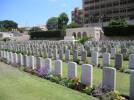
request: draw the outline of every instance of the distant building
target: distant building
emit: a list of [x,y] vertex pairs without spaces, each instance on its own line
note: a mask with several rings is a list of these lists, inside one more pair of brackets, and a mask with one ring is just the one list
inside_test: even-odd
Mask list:
[[83,4],[84,18],[84,22],[85,26],[92,25],[104,25],[104,26],[108,24],[107,21],[108,23],[111,19],[120,18],[125,18],[128,22],[130,24],[134,24],[134,0],[83,0]]
[[66,37],[67,39],[72,38],[73,35],[75,37],[73,38],[77,38],[88,37],[93,39],[91,40],[94,40],[99,41],[101,37],[101,35],[103,32],[101,27],[83,27],[81,28],[76,28],[66,29]]
[[36,26],[38,27],[43,31],[47,31],[48,30],[46,25],[39,25],[41,26]]
[[54,30],[58,29],[58,24],[56,23],[52,24],[48,24],[47,27],[49,30]]
[[30,36],[28,35],[22,34],[24,33],[14,32],[0,32],[0,40],[7,39],[7,38],[11,40],[18,41],[26,41],[30,39]]
[[78,8],[75,8],[74,11],[73,10],[71,14],[72,18],[72,22],[74,22],[81,26],[83,26],[83,10]]
[[9,32],[0,32],[0,41],[2,39],[9,38],[13,38],[14,34],[13,36],[13,33]]

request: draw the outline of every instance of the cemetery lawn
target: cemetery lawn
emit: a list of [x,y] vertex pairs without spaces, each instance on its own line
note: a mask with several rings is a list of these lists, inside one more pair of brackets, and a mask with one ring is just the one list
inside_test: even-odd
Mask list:
[[51,82],[44,79],[38,78],[40,77],[33,76],[20,70],[17,68],[15,68],[1,62],[0,63],[0,100],[97,100],[97,99],[87,95],[70,89],[57,84]]

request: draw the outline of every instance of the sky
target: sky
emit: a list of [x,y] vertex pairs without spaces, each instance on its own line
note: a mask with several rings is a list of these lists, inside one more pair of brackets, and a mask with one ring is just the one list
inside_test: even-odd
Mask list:
[[13,20],[17,22],[20,27],[24,27],[24,26],[28,27],[28,26],[32,27],[33,26],[46,24],[48,18],[53,17],[59,16],[59,14],[63,12],[67,13],[71,21],[71,11],[76,7],[82,8],[82,0],[0,0],[0,20]]

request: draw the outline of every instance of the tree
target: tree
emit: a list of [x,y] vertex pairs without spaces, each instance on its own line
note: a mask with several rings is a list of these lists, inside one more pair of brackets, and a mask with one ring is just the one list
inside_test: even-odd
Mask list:
[[18,24],[14,21],[10,20],[3,20],[5,21],[0,21],[0,28],[4,28],[10,31],[10,30],[18,28]]
[[124,27],[128,26],[128,24],[126,20],[124,19],[113,19],[115,20],[111,20],[109,23],[109,26],[112,27]]
[[63,12],[64,13],[61,13],[58,19],[58,27],[59,29],[63,29],[67,26],[69,19],[67,14]]
[[31,34],[33,32],[38,32],[43,31],[38,27],[33,27],[29,30],[29,34]]
[[47,22],[47,26],[48,30],[54,29],[58,29],[58,18],[56,17],[52,17],[50,18],[49,18]]
[[69,28],[76,28],[80,27],[77,23],[73,22],[71,23],[66,27]]

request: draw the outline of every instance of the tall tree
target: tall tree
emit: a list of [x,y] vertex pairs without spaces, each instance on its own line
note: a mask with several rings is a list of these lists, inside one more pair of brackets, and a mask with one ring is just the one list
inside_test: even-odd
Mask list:
[[126,20],[124,19],[114,19],[110,21],[109,24],[110,27],[124,27],[128,26],[128,24]]
[[33,27],[30,29],[28,34],[32,34],[30,33],[35,32],[43,31],[38,27]]
[[59,29],[63,29],[67,26],[69,19],[67,14],[63,12],[64,13],[61,13],[58,19],[58,27]]
[[77,23],[73,22],[71,22],[68,26],[67,24],[67,28],[76,28],[80,27]]
[[4,29],[10,30],[18,28],[18,24],[14,21],[10,20],[3,20],[5,21],[0,21],[0,27],[2,28],[6,28]]
[[49,18],[47,22],[47,26],[48,30],[55,29],[59,28],[58,27],[58,18],[56,17],[53,17]]

